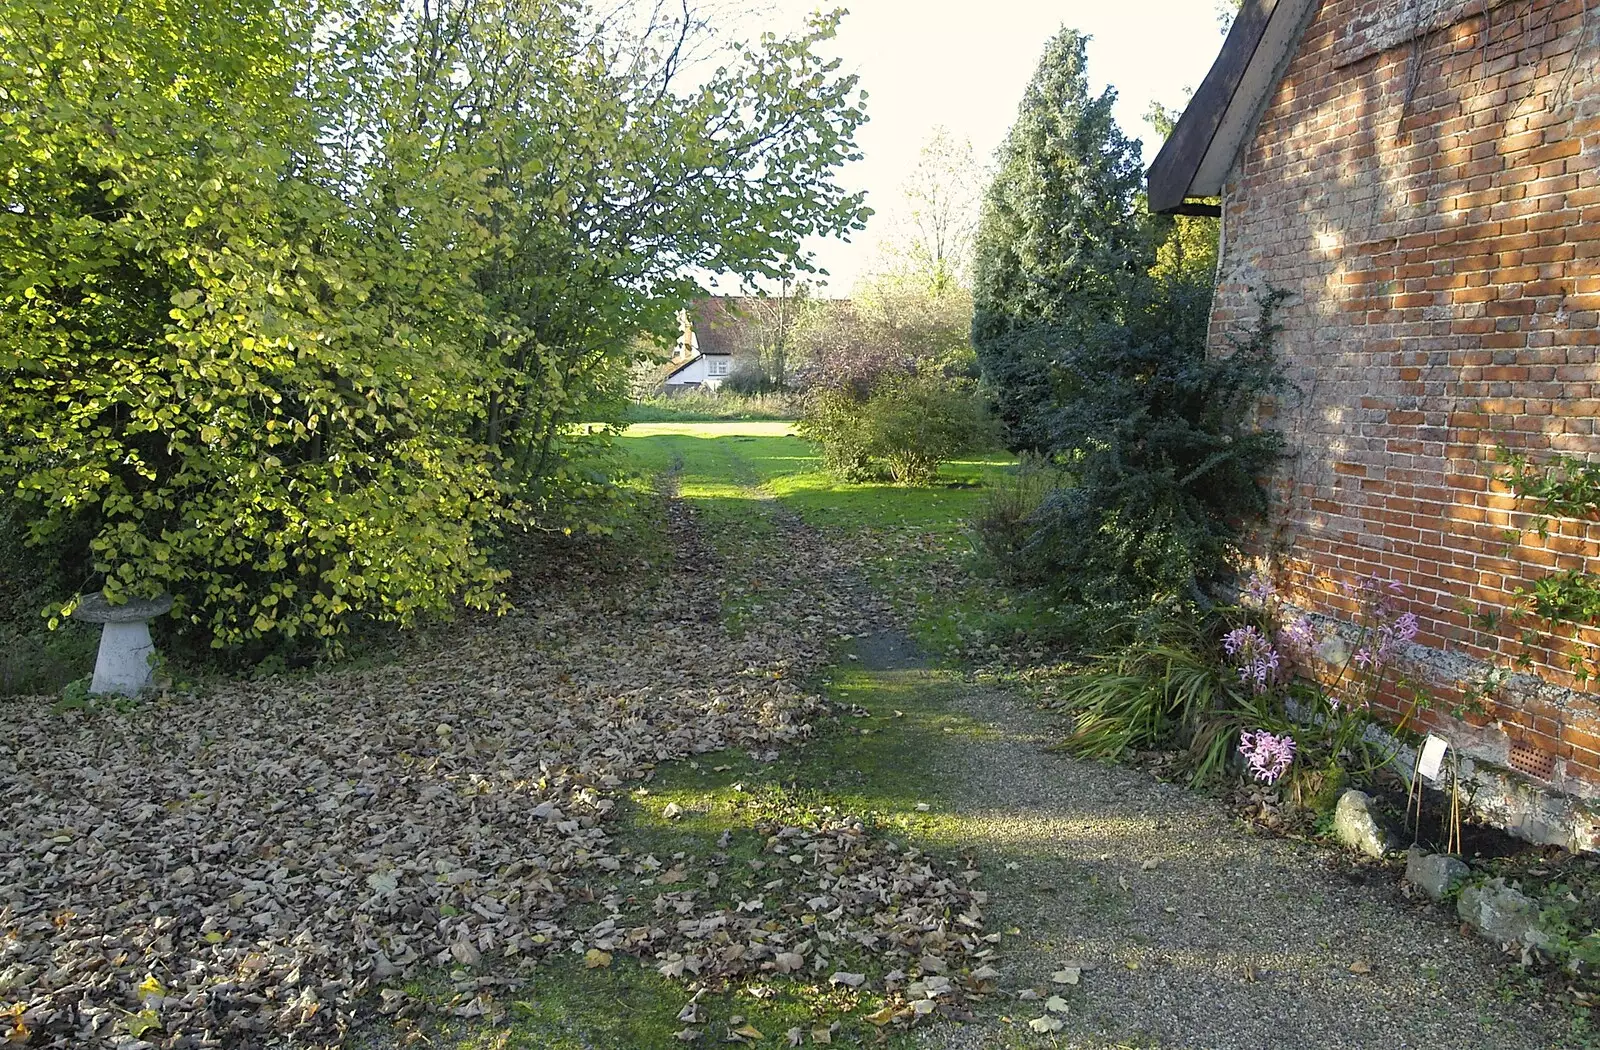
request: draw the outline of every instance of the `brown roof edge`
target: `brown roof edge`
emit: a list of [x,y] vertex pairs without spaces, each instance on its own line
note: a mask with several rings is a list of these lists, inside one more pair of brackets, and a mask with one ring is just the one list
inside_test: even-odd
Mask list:
[[1278,66],[1282,55],[1258,55],[1273,13],[1280,5],[1280,0],[1244,0],[1219,54],[1148,171],[1147,193],[1150,212],[1175,213],[1188,198],[1208,195],[1191,192],[1193,181],[1236,99],[1239,87],[1251,65],[1261,59]]
[[739,337],[744,326],[753,321],[750,304],[755,297],[717,295],[695,300],[688,309],[699,353],[710,356],[726,356],[735,352],[730,344]]

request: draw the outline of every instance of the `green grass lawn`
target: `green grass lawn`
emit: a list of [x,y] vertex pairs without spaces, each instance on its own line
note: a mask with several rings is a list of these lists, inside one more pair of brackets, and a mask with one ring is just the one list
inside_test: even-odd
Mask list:
[[981,499],[983,488],[1012,467],[1016,459],[1005,452],[977,454],[943,465],[939,485],[914,488],[886,483],[844,483],[824,472],[813,446],[796,435],[791,421],[686,422],[634,424],[619,439],[635,469],[646,475],[675,470],[681,495],[701,505],[725,499],[774,498],[813,525],[856,528],[892,526],[922,527],[950,534],[961,532]]
[[942,466],[938,484],[926,487],[844,482],[826,472],[812,445],[797,436],[790,421],[688,422],[633,424],[618,442],[642,482],[665,471],[675,471],[679,493],[696,507],[727,549],[768,528],[769,520],[759,502],[765,499],[791,511],[815,527],[834,532],[839,542],[859,545],[870,555],[867,570],[873,582],[910,614],[917,639],[932,653],[968,652],[1020,633],[1047,638],[1058,632],[1058,612],[1044,596],[1017,593],[974,569],[976,563],[969,525],[989,489],[1016,468],[1016,458],[1001,450],[966,456]]
[[1015,468],[1016,458],[1000,450],[968,455],[942,466],[937,485],[918,487],[879,482],[844,482],[826,472],[812,445],[797,436],[789,421],[650,423],[631,426],[618,441],[641,480],[674,470],[679,493],[696,507],[727,550],[768,528],[769,518],[759,503],[768,499],[867,555],[867,572],[874,583],[912,615],[917,639],[932,653],[953,653],[997,636],[1049,630],[1054,612],[1039,598],[1014,595],[995,581],[962,570],[953,578],[949,570],[958,563],[969,569],[974,558],[969,525],[988,489]]

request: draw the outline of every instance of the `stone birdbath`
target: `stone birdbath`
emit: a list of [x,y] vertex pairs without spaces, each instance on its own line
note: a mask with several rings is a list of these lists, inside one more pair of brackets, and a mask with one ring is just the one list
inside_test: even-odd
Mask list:
[[148,627],[149,621],[169,611],[174,603],[170,594],[151,599],[134,599],[119,605],[111,605],[100,591],[85,596],[71,614],[76,620],[103,625],[90,693],[136,695],[151,686],[153,678],[152,658],[156,652]]

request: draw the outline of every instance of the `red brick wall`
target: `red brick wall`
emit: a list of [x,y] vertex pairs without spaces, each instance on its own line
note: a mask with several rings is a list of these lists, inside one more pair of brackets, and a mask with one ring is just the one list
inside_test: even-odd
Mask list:
[[1401,582],[1422,625],[1417,656],[1445,695],[1489,666],[1527,659],[1540,680],[1500,694],[1478,739],[1528,745],[1556,754],[1556,786],[1586,796],[1600,795],[1600,724],[1594,688],[1569,674],[1569,656],[1600,660],[1600,630],[1565,631],[1576,638],[1526,640],[1519,628],[1477,622],[1471,612],[1511,604],[1509,592],[1551,570],[1580,567],[1600,572],[1600,523],[1564,520],[1545,540],[1530,532],[1527,510],[1494,481],[1497,444],[1534,453],[1600,454],[1600,330],[1600,0],[1410,0],[1327,0],[1307,29],[1226,189],[1214,345],[1255,316],[1255,295],[1268,285],[1288,291],[1278,345],[1297,390],[1274,408],[1295,455],[1279,476],[1279,511],[1270,543],[1281,585],[1298,605],[1338,615],[1338,585],[1369,574]]

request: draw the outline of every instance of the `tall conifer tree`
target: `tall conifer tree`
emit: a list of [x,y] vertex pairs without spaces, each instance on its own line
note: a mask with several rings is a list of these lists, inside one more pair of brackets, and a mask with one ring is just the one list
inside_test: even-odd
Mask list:
[[975,249],[973,341],[984,373],[996,393],[1010,442],[1017,448],[1047,449],[1052,365],[1041,346],[1059,341],[1025,338],[1026,332],[1043,328],[1080,332],[1125,322],[1131,295],[1150,265],[1148,242],[1142,231],[1140,142],[1124,135],[1113,120],[1114,89],[1091,95],[1087,73],[1085,35],[1064,28],[1047,46],[1019,108],[1017,119],[1000,150],[997,173],[986,196]]

